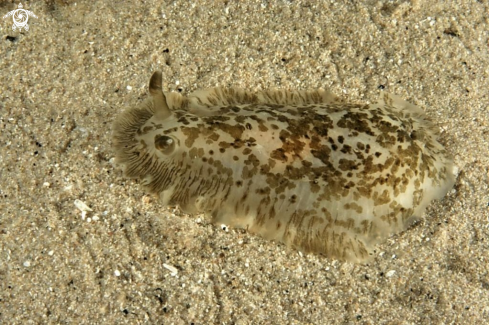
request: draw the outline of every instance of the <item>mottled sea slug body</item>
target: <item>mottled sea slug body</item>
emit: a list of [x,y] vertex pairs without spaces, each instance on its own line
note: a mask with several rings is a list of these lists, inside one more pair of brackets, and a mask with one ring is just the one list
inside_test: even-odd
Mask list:
[[437,140],[437,132],[422,110],[394,96],[383,93],[377,103],[369,105],[345,103],[326,91],[288,91],[282,90],[251,92],[239,89],[217,88],[195,92],[186,97],[176,93],[162,93],[162,73],[155,72],[150,81],[150,97],[140,105],[123,112],[115,121],[113,135],[117,163],[122,166],[125,177],[138,178],[149,191],[158,195],[163,205],[178,206],[186,213],[204,213],[215,222],[243,228],[305,252],[314,252],[342,260],[364,262],[370,257],[375,244],[406,228],[421,215],[431,200],[442,198],[454,184],[454,167],[445,149]]

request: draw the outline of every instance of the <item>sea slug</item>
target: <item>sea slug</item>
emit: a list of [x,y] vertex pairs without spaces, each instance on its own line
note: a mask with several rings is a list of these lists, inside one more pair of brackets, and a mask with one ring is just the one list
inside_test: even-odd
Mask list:
[[149,89],[150,97],[141,104],[120,114],[114,122],[113,137],[117,163],[121,166],[126,177],[140,179],[148,191],[158,195],[163,205],[180,207],[182,211],[192,214],[203,213],[216,223],[245,228],[252,232],[305,252],[313,252],[341,260],[363,262],[370,258],[374,245],[405,229],[422,215],[427,205],[434,199],[441,199],[455,183],[454,165],[445,148],[438,142],[436,129],[421,109],[393,95],[383,93],[375,105],[347,103],[326,91],[295,91],[277,90],[253,92],[240,89],[216,88],[194,92],[186,97],[176,93],[163,93],[162,88],[162,74],[156,71],[150,79]]

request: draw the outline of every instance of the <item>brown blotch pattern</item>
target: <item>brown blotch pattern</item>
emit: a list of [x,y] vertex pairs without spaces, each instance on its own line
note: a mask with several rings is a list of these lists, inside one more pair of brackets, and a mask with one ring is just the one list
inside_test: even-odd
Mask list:
[[126,177],[138,178],[149,191],[158,195],[163,205],[177,205],[186,213],[204,213],[215,222],[243,228],[300,250],[348,261],[363,262],[371,258],[374,245],[396,232],[402,231],[421,215],[431,200],[441,198],[454,184],[454,166],[446,150],[438,141],[434,126],[420,109],[392,95],[382,94],[378,102],[370,105],[348,104],[326,91],[288,91],[282,90],[254,92],[238,89],[215,88],[194,93],[186,97],[176,94],[165,96],[171,115],[162,119],[157,117],[155,103],[151,98],[119,115],[114,122],[113,140],[117,163],[121,165]]

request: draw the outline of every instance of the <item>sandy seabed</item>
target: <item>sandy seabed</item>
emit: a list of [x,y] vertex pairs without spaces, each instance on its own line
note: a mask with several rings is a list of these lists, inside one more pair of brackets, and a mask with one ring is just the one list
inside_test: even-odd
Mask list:
[[[0,322],[12,324],[335,324],[483,324],[489,322],[489,81],[489,4],[485,1],[355,1],[178,1],[75,1],[51,0],[22,3],[39,18],[29,18],[29,31],[12,31],[12,16],[1,20],[0,43]],[[304,255],[237,229],[224,229],[201,218],[187,216],[159,205],[136,181],[125,180],[112,163],[111,122],[125,107],[136,104],[146,97],[148,78],[157,68],[163,72],[165,89],[186,93],[202,88],[219,86],[258,89],[277,88],[300,89],[326,88],[355,102],[374,102],[381,87],[422,107],[441,130],[441,141],[449,149],[460,171],[455,186],[443,200],[432,203],[421,222],[377,247],[376,256],[366,266],[341,262],[314,255]],[[0,17],[17,8],[18,2],[0,1]],[[92,210],[83,217],[74,200],[84,201]]]

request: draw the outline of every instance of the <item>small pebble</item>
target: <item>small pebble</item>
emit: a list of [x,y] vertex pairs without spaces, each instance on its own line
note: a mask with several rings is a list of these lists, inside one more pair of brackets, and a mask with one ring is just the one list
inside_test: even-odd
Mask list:
[[397,272],[395,270],[391,270],[386,273],[386,277],[391,277]]

